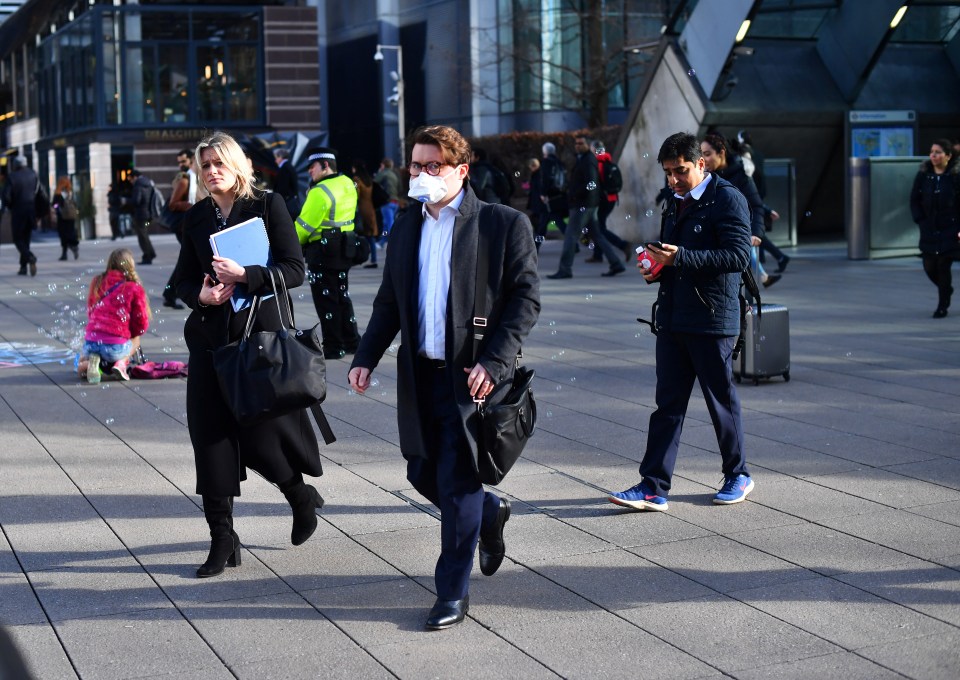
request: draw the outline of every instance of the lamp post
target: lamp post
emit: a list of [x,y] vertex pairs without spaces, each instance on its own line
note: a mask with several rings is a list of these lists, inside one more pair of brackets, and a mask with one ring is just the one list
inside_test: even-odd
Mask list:
[[397,114],[399,137],[399,161],[402,166],[405,159],[405,143],[404,139],[405,131],[404,90],[404,84],[402,66],[402,45],[394,45],[377,44],[374,60],[381,63],[384,59],[383,50],[395,50],[397,54],[397,71],[390,71],[390,76],[395,82],[392,94],[386,99],[389,103],[397,107]]

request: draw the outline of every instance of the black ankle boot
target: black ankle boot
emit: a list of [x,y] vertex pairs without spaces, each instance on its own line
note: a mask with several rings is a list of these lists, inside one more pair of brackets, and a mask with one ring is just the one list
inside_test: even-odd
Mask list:
[[219,575],[224,571],[225,566],[236,567],[241,565],[241,554],[239,536],[233,531],[232,514],[232,498],[226,497],[203,496],[204,515],[210,528],[211,538],[211,548],[206,562],[197,569],[197,577],[204,578]]
[[291,535],[291,541],[294,546],[300,545],[310,538],[317,528],[318,522],[316,511],[324,506],[324,501],[315,488],[304,483],[302,476],[298,475],[292,479],[279,485],[293,511],[293,525]]
[[67,249],[63,247],[61,256],[57,259],[60,261],[65,261],[68,259],[67,256]]
[[75,260],[78,259],[79,255],[79,247],[76,245],[71,247],[70,249],[73,254]]

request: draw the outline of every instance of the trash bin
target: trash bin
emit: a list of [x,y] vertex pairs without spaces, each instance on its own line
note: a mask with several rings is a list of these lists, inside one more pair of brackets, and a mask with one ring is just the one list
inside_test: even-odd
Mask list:
[[848,245],[848,258],[852,260],[869,259],[870,239],[870,158],[852,157],[848,159],[848,185],[846,213],[846,237]]

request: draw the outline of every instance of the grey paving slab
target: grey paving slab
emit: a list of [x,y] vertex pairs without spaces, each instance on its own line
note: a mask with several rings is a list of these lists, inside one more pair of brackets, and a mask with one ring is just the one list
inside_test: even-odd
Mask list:
[[944,634],[927,636],[897,643],[871,646],[858,650],[859,654],[875,662],[911,678],[950,678],[957,677],[957,673],[960,668],[960,635],[954,632]]
[[299,591],[331,587],[339,587],[371,581],[389,580],[402,578],[403,574],[390,565],[375,553],[353,539],[345,536],[318,539],[315,535],[306,543],[293,549],[277,550],[251,548],[251,552],[259,558],[268,568],[294,590]]
[[[309,653],[313,655],[329,653],[331,659],[341,657],[349,663],[352,656],[357,661],[368,655],[297,593],[286,594],[194,605],[183,608],[181,613],[193,623],[202,639],[216,649],[222,661],[229,667],[261,661],[289,658]],[[304,669],[303,677],[312,675],[309,669]],[[377,664],[365,663],[368,668]]]
[[866,572],[880,569],[888,565],[914,564],[917,559],[898,551],[824,526],[804,523],[790,526],[737,533],[735,537],[736,541],[823,575]]
[[851,651],[803,659],[797,661],[761,667],[737,672],[735,676],[741,680],[805,680],[809,678],[842,678],[846,680],[893,680],[908,677],[869,661]]
[[145,610],[154,610],[172,607],[170,600],[136,561],[132,558],[91,561],[80,567],[53,569],[32,572],[30,576],[32,586],[50,620],[55,622],[68,619],[129,613]]
[[[727,593],[747,588],[783,583],[815,577],[815,573],[765,552],[753,549],[735,540],[718,535],[629,549],[630,551],[669,571],[703,585],[716,592]],[[709,594],[705,592],[694,596]]]
[[[507,558],[495,577],[471,574],[471,612],[465,625],[437,634],[422,629],[433,595],[440,529],[435,510],[410,488],[397,444],[395,353],[388,353],[375,375],[380,384],[361,398],[346,388],[347,360],[329,362],[326,409],[340,440],[322,449],[326,474],[312,481],[326,500],[314,538],[296,549],[289,544],[290,510],[277,488],[251,473],[235,506],[244,564],[214,579],[197,580],[194,572],[210,542],[195,491],[194,463],[185,422],[185,380],[108,382],[95,389],[75,378],[65,359],[0,368],[0,467],[0,614],[15,612],[20,642],[45,677],[331,677],[336,665],[348,677],[433,677],[454,666],[462,677],[588,677],[656,667],[666,677],[880,677],[955,678],[960,530],[960,398],[960,340],[952,315],[942,323],[908,311],[890,324],[889,306],[910,310],[931,291],[916,262],[848,262],[841,249],[791,250],[794,262],[773,299],[791,307],[792,380],[741,385],[747,458],[758,485],[747,504],[721,509],[709,502],[720,481],[715,435],[698,390],[690,403],[668,513],[632,513],[605,502],[606,493],[636,484],[654,397],[654,338],[632,320],[654,297],[636,276],[601,280],[595,268],[577,261],[575,280],[543,282],[543,315],[523,349],[538,373],[539,427],[523,459],[498,490],[515,505],[506,533]],[[46,344],[51,352],[64,350],[56,320],[78,334],[81,324],[67,313],[113,244],[84,242],[81,262],[46,263],[40,276],[26,281],[0,271],[0,342]],[[158,263],[140,272],[155,299],[154,325],[143,341],[149,357],[187,358],[181,330],[186,314],[161,307],[158,298],[175,258],[176,240],[158,234]],[[350,287],[363,326],[381,273],[358,269]],[[293,291],[300,323],[317,320],[307,290]],[[560,245],[549,241],[541,251],[544,274],[553,271]],[[147,651],[148,667],[125,664],[129,648]],[[861,637],[867,645],[855,653],[839,648]],[[157,663],[168,645],[180,654]],[[37,245],[56,254],[56,241]],[[140,609],[153,598],[166,606]],[[877,633],[870,621],[891,622]]]
[[834,645],[800,628],[772,617],[747,604],[718,595],[681,601],[628,610],[621,613],[624,617],[650,633],[725,673],[736,675],[738,671],[841,651]]
[[495,629],[532,657],[548,660],[550,669],[564,677],[576,678],[613,677],[620,675],[624,668],[656,668],[658,673],[671,678],[707,678],[721,675],[710,664],[638,628],[622,618],[608,612],[596,612],[573,619],[545,619],[538,625],[514,625]]
[[220,664],[215,654],[194,629],[176,610],[171,608],[138,613],[67,620],[56,624],[57,632],[79,675],[86,678],[124,678],[195,672]]
[[806,480],[793,479],[787,480],[775,481],[765,485],[764,494],[765,503],[772,508],[808,521],[825,521],[831,518],[839,518],[872,515],[887,509],[884,505],[823,486]]
[[27,666],[28,670],[35,678],[45,680],[75,680],[82,677],[75,668],[52,627],[45,623],[23,625],[12,625],[6,628]]
[[22,574],[4,575],[0,576],[0,625],[6,625],[10,626],[37,623],[46,623],[48,619],[29,580]]
[[866,469],[847,473],[820,476],[807,478],[810,482],[838,490],[859,498],[865,498],[889,507],[904,508],[935,503],[960,500],[960,492],[942,485],[924,481],[911,477],[907,477],[890,470]]
[[748,604],[846,649],[853,650],[885,642],[892,643],[928,635],[945,633],[955,629],[946,624],[902,606],[892,606],[888,602],[865,591],[827,577],[799,581],[737,592],[734,596]]
[[889,510],[882,512],[855,516],[830,518],[822,521],[825,525],[882,545],[925,559],[929,559],[956,554],[956,547],[960,542],[960,528],[910,513]]
[[495,633],[482,628],[472,628],[470,637],[460,637],[440,643],[430,635],[419,636],[406,642],[374,646],[368,649],[369,653],[399,678],[417,680],[427,677],[441,677],[446,674],[454,674],[458,678],[473,678],[479,680],[492,677],[525,679],[530,678],[544,679],[561,677],[538,661]]
[[835,577],[841,581],[955,626],[960,626],[960,572],[955,569],[918,560],[907,565],[887,565],[874,571],[843,574]]
[[658,603],[701,597],[711,594],[712,590],[697,583],[678,571],[658,565],[626,550],[615,549],[608,551],[555,558],[527,564],[529,568],[609,611],[616,611]]
[[955,526],[960,526],[960,501],[951,501],[953,502],[939,503],[914,507],[909,509],[912,513]]

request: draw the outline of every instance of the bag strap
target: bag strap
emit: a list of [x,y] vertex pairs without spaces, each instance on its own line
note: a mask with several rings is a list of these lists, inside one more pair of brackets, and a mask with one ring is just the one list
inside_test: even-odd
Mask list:
[[[483,338],[488,321],[487,317],[481,315],[485,313],[487,292],[487,284],[489,269],[489,255],[490,251],[488,234],[486,226],[495,209],[495,205],[489,203],[481,209],[478,224],[477,264],[476,269],[474,311],[472,323],[473,327],[473,349],[472,353],[474,365],[479,359],[479,345]],[[515,367],[519,368],[523,349],[519,349],[515,361]],[[482,406],[483,400],[477,401],[478,409]]]
[[314,402],[309,408],[317,424],[325,443],[329,445],[335,442],[336,438],[319,402]]

